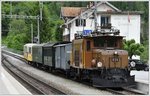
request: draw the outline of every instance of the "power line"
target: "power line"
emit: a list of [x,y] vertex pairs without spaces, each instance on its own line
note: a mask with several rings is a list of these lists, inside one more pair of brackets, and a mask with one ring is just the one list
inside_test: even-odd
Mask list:
[[[10,15],[2,14],[2,18],[13,18],[26,19],[36,19],[37,21],[37,27],[38,33],[37,37],[38,39],[37,43],[40,44],[40,31],[39,33],[40,29],[39,30],[40,23],[39,25],[40,21],[39,20],[43,21],[42,20],[42,14],[43,6],[43,2],[39,1],[40,11],[40,17],[39,15],[35,16],[31,16],[21,15],[12,15],[12,2],[10,2]],[[32,32],[31,33],[32,35]]]
[[2,14],[2,18],[13,18],[26,19],[39,19],[39,16],[32,16],[20,15],[10,15]]
[[40,44],[40,34],[39,30],[40,32],[39,27],[39,19],[40,19],[39,15],[35,16],[31,16],[21,15],[10,15],[2,14],[2,18],[13,18],[26,19],[33,19],[37,20],[37,29],[38,33],[37,38],[38,39],[37,43]]

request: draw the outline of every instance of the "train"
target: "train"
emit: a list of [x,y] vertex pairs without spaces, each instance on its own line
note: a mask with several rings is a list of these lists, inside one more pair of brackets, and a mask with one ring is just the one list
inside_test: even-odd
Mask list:
[[71,42],[67,41],[57,42],[50,42],[42,44],[35,44],[29,43],[24,45],[24,58],[29,62],[27,63],[35,65],[38,67],[43,67],[48,70],[52,72],[55,70],[59,70],[64,73],[67,77],[72,78],[74,78],[80,80],[89,80],[90,83],[95,87],[113,87],[111,88],[125,87],[134,86],[135,84],[135,77],[130,75],[130,70],[128,64],[128,52],[125,50],[123,50],[123,36],[119,35],[120,31],[118,30],[109,30],[109,32],[104,32],[104,30],[98,31],[100,30],[98,30],[86,36],[78,34],[75,34],[75,39]]

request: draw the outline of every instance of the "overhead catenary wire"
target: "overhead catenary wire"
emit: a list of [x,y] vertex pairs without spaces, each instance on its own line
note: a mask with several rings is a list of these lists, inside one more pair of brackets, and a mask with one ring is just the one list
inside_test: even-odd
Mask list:
[[[40,11],[40,15],[34,16],[20,15],[13,15],[12,12],[12,2],[10,2],[10,11],[9,15],[5,14],[2,14],[2,18],[11,18],[11,19],[15,18],[16,20],[16,18],[21,19],[36,19],[37,21],[37,29],[38,33],[37,38],[37,43],[40,44],[40,28],[39,30],[40,23],[39,25],[40,21],[39,20],[43,21],[42,20],[43,18],[42,17],[43,3],[44,2],[39,1]],[[11,28],[11,25],[10,26]],[[32,43],[32,40],[31,41]]]

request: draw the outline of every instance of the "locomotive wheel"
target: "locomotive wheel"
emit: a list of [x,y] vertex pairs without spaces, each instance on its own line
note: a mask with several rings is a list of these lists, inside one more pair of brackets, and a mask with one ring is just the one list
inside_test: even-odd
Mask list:
[[83,80],[82,76],[83,78],[82,74],[82,70],[80,69],[76,69],[76,74],[74,79],[78,81],[82,81]]
[[71,70],[67,70],[66,73],[66,78],[71,78],[70,71]]
[[40,68],[38,63],[36,63],[36,67],[39,68]]
[[29,61],[28,60],[28,64],[31,65],[31,62]]
[[37,63],[32,63],[33,66],[37,68]]
[[69,75],[70,73],[70,78],[71,78],[75,79],[76,75],[75,69],[71,67],[70,68],[70,72]]
[[52,72],[52,67],[48,67],[49,72]]
[[37,64],[39,69],[42,69],[43,68],[41,64],[37,63],[39,64]]
[[49,71],[49,67],[47,66],[43,66],[44,68],[44,70]]

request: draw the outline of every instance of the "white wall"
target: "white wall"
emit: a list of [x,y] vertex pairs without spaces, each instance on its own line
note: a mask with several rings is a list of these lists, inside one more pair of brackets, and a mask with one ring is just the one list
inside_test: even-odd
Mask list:
[[[115,15],[111,15],[111,20],[112,26],[114,26],[120,30],[120,35],[126,36],[125,37],[124,39],[128,40],[133,39],[137,42],[135,43],[140,43],[140,29],[141,25],[140,20],[140,15],[129,15],[130,16],[128,17],[128,15]],[[131,58],[136,59],[140,59],[140,56],[134,56]],[[130,18],[130,22],[129,23],[128,18],[129,18]]]
[[140,15],[131,15],[129,16],[130,20],[130,22],[128,22],[128,15],[111,15],[111,20],[112,26],[114,26],[120,30],[120,35],[126,36],[125,37],[126,40],[135,39],[136,43],[140,43],[140,24],[141,26],[140,21]]
[[[120,34],[121,36],[125,36],[125,38],[126,40],[135,39],[136,43],[140,43],[140,30],[141,26],[140,15],[129,15],[130,21],[129,23],[128,20],[128,15],[126,14],[127,15],[115,14],[109,14],[110,16],[110,23],[118,29],[120,30]],[[71,36],[70,39],[71,42],[74,38],[74,34],[78,31],[89,30],[94,30],[94,19],[88,19],[90,18],[86,19],[86,25],[84,28],[83,26],[81,27],[75,25],[75,21],[74,20],[71,24],[70,35]],[[97,11],[101,11],[106,12],[108,10],[110,10],[115,11],[115,10],[105,4],[102,4],[102,5],[98,7]],[[99,27],[101,23],[100,19],[101,21],[100,17],[101,19],[101,14],[98,14],[97,18],[97,22],[99,25]],[[69,34],[68,30],[64,30],[63,36],[64,35],[65,35]],[[90,13],[89,13],[84,16],[81,17],[83,18],[87,18]],[[137,57],[132,57],[135,58],[139,58],[139,56],[135,56]]]
[[[111,15],[111,20],[110,18],[112,26],[114,26],[118,29],[120,30],[120,34],[121,36],[125,36],[125,38],[126,40],[135,39],[136,42],[139,43],[140,43],[140,15],[131,15],[129,16],[130,20],[130,22],[128,22],[128,15]],[[75,21],[71,23],[71,28],[70,32],[71,30],[70,34],[71,32],[71,38],[70,36],[71,42],[74,38],[74,34],[78,31],[89,30],[94,30],[94,20],[90,19],[87,19],[86,22],[86,27],[81,26],[80,28],[80,26],[76,26],[75,23]],[[97,20],[100,25],[100,17],[101,17],[99,14]],[[69,34],[68,30],[65,30],[64,35]]]
[[94,20],[92,19],[88,19],[90,18],[86,19],[86,26],[85,27],[81,26],[77,26],[76,27],[75,22],[74,20],[71,24],[71,31],[70,34],[71,32],[70,36],[71,34],[70,40],[71,42],[74,38],[74,34],[78,32],[77,31],[90,30],[94,30]]
[[107,11],[109,10],[116,11],[110,7],[109,6],[105,4],[101,4],[97,9],[97,11]]
[[67,29],[66,27],[63,31],[63,36],[66,35],[70,34],[69,33],[68,27]]
[[[129,23],[128,20],[128,14],[124,15],[120,14],[107,14],[110,15],[110,23],[118,29],[120,30],[120,35],[122,35],[126,37],[124,38],[128,40],[132,39],[136,39],[134,40],[138,43],[140,43],[140,28],[141,23],[140,19],[140,15],[129,15],[130,21]],[[71,42],[74,38],[74,34],[78,31],[89,30],[94,30],[94,19],[90,19],[88,18],[87,20],[87,17],[89,17],[91,13],[90,11],[89,13],[82,15],[81,14],[81,18],[86,18],[86,26],[84,27],[80,27],[75,25],[75,21],[74,20],[71,24],[70,34],[71,38],[70,36]],[[109,10],[115,11],[114,9],[109,6],[105,4],[100,4],[102,5],[98,6],[97,11],[102,12],[107,12]],[[99,27],[101,23],[100,19],[101,21],[100,17],[101,19],[101,14],[98,14],[97,18],[97,22],[99,25]],[[64,35],[65,35],[69,34],[68,30],[64,30],[63,36]]]

